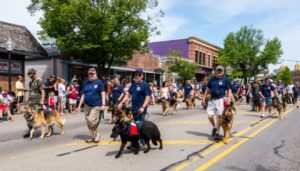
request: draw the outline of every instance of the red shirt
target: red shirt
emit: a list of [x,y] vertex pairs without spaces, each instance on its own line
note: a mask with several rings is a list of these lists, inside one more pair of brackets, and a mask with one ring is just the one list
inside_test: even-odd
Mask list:
[[55,106],[54,96],[53,98],[53,96],[50,96],[48,100],[48,105],[51,107]]
[[69,87],[68,90],[68,92],[72,92],[69,94],[69,98],[71,99],[75,99],[73,100],[77,99],[78,90],[77,92],[76,88]]

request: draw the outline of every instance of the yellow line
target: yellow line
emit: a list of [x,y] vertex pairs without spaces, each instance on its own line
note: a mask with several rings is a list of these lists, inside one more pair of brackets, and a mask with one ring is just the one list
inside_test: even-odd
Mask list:
[[[197,159],[189,161],[186,161],[175,167],[172,171],[178,171],[182,170],[193,162],[197,160],[201,159],[200,156],[203,157],[207,156],[210,153],[218,149],[227,144],[231,141],[232,141],[232,138],[231,138],[226,141],[221,141],[217,143],[216,143],[212,146],[206,150],[202,152],[197,156],[196,157]],[[257,126],[252,127],[248,127],[237,133],[236,133],[234,137],[238,137],[241,136],[251,130],[255,127],[256,127],[266,121],[267,120],[263,120],[263,121],[256,125]]]
[[[246,138],[243,139],[230,147],[214,158],[210,160],[204,164],[199,167],[196,171],[201,171],[205,170],[224,157],[246,142],[251,138],[252,138],[276,122],[280,120],[276,119],[269,122],[260,128],[256,131],[251,134]],[[288,113],[293,110],[291,109],[293,108],[290,108],[290,109],[285,112]]]
[[263,126],[253,133],[246,138],[243,139],[227,149],[221,153],[221,154],[210,160],[197,169],[195,170],[197,171],[201,171],[205,170],[218,161],[230,153],[241,145],[248,141],[251,138],[255,136],[259,133],[267,128],[279,120],[272,120],[272,121],[267,123],[267,124]]

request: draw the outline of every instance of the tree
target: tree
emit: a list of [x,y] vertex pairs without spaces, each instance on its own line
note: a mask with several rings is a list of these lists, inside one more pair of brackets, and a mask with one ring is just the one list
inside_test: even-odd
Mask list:
[[185,60],[180,58],[181,57],[173,57],[172,60],[173,64],[168,67],[168,71],[169,70],[172,72],[178,73],[178,74],[184,81],[187,80],[193,79],[195,76],[195,72],[198,67],[195,63],[191,62]]
[[280,80],[286,85],[290,84],[292,80],[292,74],[289,68],[285,66],[283,67],[281,67],[281,68],[277,74],[276,76],[276,80],[278,81]]
[[59,49],[80,60],[86,63],[92,63],[97,64],[99,74],[103,76],[107,74],[112,64],[125,64],[132,56],[135,50],[143,50],[147,49],[148,37],[152,34],[158,34],[157,29],[153,24],[154,20],[158,21],[161,16],[162,12],[153,16],[144,17],[147,9],[155,8],[158,4],[158,0],[31,0],[31,4],[27,8],[32,15],[38,11],[43,11],[43,18],[40,19],[40,24],[43,30],[38,33],[42,37],[49,37],[54,38]]
[[233,69],[233,73],[238,73],[238,77],[243,78],[245,82],[247,82],[247,78],[254,77],[264,69],[266,69],[268,64],[276,64],[282,54],[281,43],[278,38],[269,39],[265,40],[263,34],[262,30],[250,27],[244,26],[238,32],[234,33],[232,32],[227,35],[224,41],[224,49],[221,50],[220,54],[221,54],[217,61],[217,63],[227,66],[229,66]]

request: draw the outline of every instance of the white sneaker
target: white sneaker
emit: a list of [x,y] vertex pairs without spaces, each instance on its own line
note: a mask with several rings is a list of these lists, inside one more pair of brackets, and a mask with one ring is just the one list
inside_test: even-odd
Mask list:
[[263,113],[260,117],[263,118],[265,117]]

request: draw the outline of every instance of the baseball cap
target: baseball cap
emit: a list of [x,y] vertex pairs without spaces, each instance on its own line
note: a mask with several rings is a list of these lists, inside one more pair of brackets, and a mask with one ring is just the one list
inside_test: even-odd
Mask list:
[[224,67],[220,65],[219,64],[216,68],[216,70],[220,70],[224,71]]
[[32,68],[28,70],[27,75],[30,76],[35,75],[36,74],[36,70]]
[[134,73],[137,74],[143,74],[143,69],[141,68],[137,68]]

